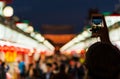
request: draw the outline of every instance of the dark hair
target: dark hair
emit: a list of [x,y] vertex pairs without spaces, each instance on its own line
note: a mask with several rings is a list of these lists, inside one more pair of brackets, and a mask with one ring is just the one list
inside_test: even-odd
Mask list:
[[61,72],[65,72],[66,66],[65,64],[61,64],[60,66],[60,70]]
[[0,65],[4,67],[5,66],[5,62],[1,62],[3,63]]
[[86,58],[85,62],[86,66],[88,69],[88,74],[91,76],[95,77],[95,76],[99,78],[103,78],[101,79],[105,78],[108,79],[106,78],[113,79],[117,79],[114,77],[117,77],[119,72],[120,72],[120,61],[119,63],[120,57],[120,51],[115,47],[113,45],[100,42],[98,42],[96,43],[91,46],[90,47],[88,50],[86,54]]
[[51,67],[52,67],[52,64],[50,63],[46,63],[46,66]]

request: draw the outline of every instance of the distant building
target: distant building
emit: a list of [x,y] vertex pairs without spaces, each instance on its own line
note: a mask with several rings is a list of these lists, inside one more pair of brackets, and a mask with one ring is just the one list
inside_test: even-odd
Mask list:
[[67,25],[52,25],[44,24],[41,29],[42,31],[43,36],[47,39],[51,41],[50,42],[55,46],[57,52],[58,51],[59,51],[60,46],[61,47],[72,39],[77,35],[75,33],[74,35],[74,30],[73,26]]
[[43,26],[42,24],[41,30],[42,34],[73,34],[74,32],[74,27],[70,25],[57,25],[53,24],[49,25],[50,24],[44,24]]

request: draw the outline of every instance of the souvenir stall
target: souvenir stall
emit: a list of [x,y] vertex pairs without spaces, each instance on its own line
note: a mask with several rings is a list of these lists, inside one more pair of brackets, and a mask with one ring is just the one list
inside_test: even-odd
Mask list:
[[[43,42],[40,42],[40,39],[35,38],[37,37],[31,37],[33,36],[28,35],[24,32],[17,29],[16,30],[11,28],[12,27],[2,24],[0,24],[0,59],[4,61],[10,66],[10,71],[9,71],[12,75],[14,68],[14,63],[16,63],[18,61],[23,61],[27,64],[28,64],[33,62],[35,58],[38,58],[35,56],[39,56],[42,52],[45,52],[45,55],[52,55],[54,52],[54,48],[48,41],[44,39]],[[34,35],[36,36],[36,34]],[[35,55],[36,54],[38,55]]]

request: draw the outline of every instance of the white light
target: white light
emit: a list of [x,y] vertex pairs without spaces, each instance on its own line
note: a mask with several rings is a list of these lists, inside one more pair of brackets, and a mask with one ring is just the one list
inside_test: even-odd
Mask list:
[[84,36],[80,34],[80,35],[77,36],[77,37],[80,41],[85,40],[85,37]]
[[33,38],[35,36],[35,32],[33,32],[30,34]]
[[85,48],[85,46],[84,42],[80,42],[80,43],[74,45],[65,51],[67,51],[70,50],[68,51],[80,50]]
[[69,42],[62,47],[60,49],[61,52],[65,51],[65,50],[74,44],[71,40],[70,42]]
[[42,42],[46,39],[45,38],[41,36],[39,39],[40,42]]
[[29,33],[33,32],[33,30],[34,30],[32,26],[28,26],[27,31]]
[[28,24],[26,23],[17,23],[16,26],[20,29],[24,31],[25,31],[28,26]]
[[92,36],[91,35],[88,31],[84,31],[82,34],[85,38]]
[[38,33],[38,34],[35,35],[35,39],[40,40],[41,36],[42,35]]
[[38,33],[38,34],[35,35],[35,40],[36,38],[39,42],[43,42],[45,39],[42,35]]
[[54,50],[54,46],[52,46],[46,39],[43,43],[43,44],[52,50]]
[[84,31],[82,34],[80,34],[69,42],[62,47],[60,49],[61,53],[62,52],[66,50],[70,47],[74,45],[75,43],[80,42],[86,39],[86,37],[90,37],[91,35],[88,31]]
[[120,16],[106,16],[105,18],[107,26],[108,27],[109,27],[114,24],[120,21]]
[[4,8],[3,11],[3,15],[6,17],[11,17],[13,14],[13,8],[10,6],[8,6]]
[[79,42],[79,39],[77,38],[75,38],[71,41],[74,43]]

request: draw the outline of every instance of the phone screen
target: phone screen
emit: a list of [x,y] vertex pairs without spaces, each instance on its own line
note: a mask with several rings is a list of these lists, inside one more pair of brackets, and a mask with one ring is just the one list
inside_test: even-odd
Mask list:
[[92,32],[96,32],[102,28],[103,26],[103,20],[102,16],[94,15],[96,16],[93,15],[91,19],[91,24],[92,28],[91,26]]
[[92,17],[92,26],[96,26],[100,27],[103,26],[103,22],[102,17]]

